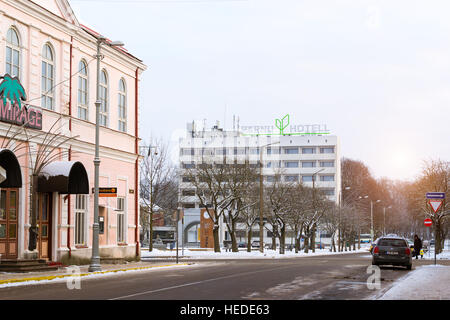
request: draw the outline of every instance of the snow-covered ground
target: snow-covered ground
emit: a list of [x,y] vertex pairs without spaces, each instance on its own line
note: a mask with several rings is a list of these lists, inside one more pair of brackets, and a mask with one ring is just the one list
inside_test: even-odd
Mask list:
[[446,266],[437,264],[439,265],[430,265],[418,267],[407,275],[399,280],[382,296],[377,299],[384,300],[450,300],[450,266]]
[[22,286],[55,283],[62,283],[60,282],[73,283],[79,279],[81,281],[91,279],[96,279],[101,278],[140,272],[144,272],[155,271],[163,269],[176,268],[181,268],[190,267],[195,264],[188,263],[190,264],[185,264],[165,266],[146,267],[138,268],[134,268],[119,270],[109,270],[97,272],[87,273],[82,273],[78,274],[71,271],[66,274],[58,275],[46,275],[39,277],[35,277],[20,279],[6,279],[4,284],[0,282],[0,289],[2,288]]
[[[284,254],[280,254],[279,251],[266,249],[262,254],[258,250],[254,250],[248,253],[245,249],[238,252],[226,252],[223,248],[221,253],[216,253],[213,251],[205,249],[201,250],[197,249],[197,250],[184,249],[184,257],[194,259],[277,259],[301,257],[317,256],[339,254],[362,252],[368,252],[368,246],[365,246],[360,249],[355,251],[339,252],[332,252],[328,249],[316,249],[314,254],[311,250],[307,255],[302,251],[295,253],[295,251],[286,250]],[[176,250],[163,250],[153,249],[152,253],[147,250],[141,250],[141,257],[145,258],[148,257],[176,257]],[[178,253],[179,257],[183,257],[183,252],[180,247]]]
[[[436,260],[450,260],[450,240],[446,240],[445,243],[444,247],[443,252],[437,255],[436,256]],[[434,247],[431,247],[429,251],[424,253],[423,259],[432,260],[434,260]]]

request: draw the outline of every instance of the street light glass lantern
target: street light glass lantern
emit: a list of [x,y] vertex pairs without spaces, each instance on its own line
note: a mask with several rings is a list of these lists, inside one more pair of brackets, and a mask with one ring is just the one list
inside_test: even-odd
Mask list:
[[124,43],[121,41],[116,41],[108,43],[110,46],[116,47],[120,47],[124,46]]

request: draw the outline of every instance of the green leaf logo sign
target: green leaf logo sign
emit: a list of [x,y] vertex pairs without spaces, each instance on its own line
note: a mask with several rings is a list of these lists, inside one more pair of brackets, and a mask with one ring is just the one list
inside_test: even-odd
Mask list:
[[4,80],[0,84],[0,95],[3,99],[3,103],[6,107],[7,99],[11,102],[13,106],[16,102],[20,111],[21,107],[21,100],[26,101],[26,94],[24,89],[17,77],[12,77],[8,74],[6,74],[0,78]]
[[284,129],[288,126],[290,121],[289,118],[289,114],[287,114],[287,115],[280,120],[281,119],[276,119],[275,122],[276,127],[280,130],[280,135],[284,135]]

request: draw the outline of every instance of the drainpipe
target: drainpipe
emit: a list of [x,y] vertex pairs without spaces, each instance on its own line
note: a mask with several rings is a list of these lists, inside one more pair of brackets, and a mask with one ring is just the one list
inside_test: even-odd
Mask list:
[[[72,78],[71,76],[69,83],[69,131],[73,130],[72,129],[72,87]],[[69,74],[72,75],[72,63],[73,58],[72,54],[73,50],[73,37],[71,37],[70,52],[70,69]]]
[[[69,193],[68,198],[68,212],[67,231],[67,245],[69,252],[69,259],[71,258],[71,254],[70,235],[70,230],[71,212],[71,196]],[[68,156],[70,162],[71,160],[71,148],[70,146]]]
[[[69,193],[68,198],[68,217],[67,226],[68,224],[67,231],[67,245],[69,252],[69,260],[71,257],[70,232],[71,210],[71,196]],[[72,77],[69,82],[69,130],[71,133],[72,129]],[[73,51],[73,36],[71,36],[70,53],[70,75],[72,75],[72,71],[73,57],[72,53]],[[69,161],[71,161],[71,147],[69,148],[68,157]]]
[[139,146],[138,135],[139,137],[138,130],[138,95],[139,69],[137,67],[135,77],[135,152],[137,156],[135,167],[135,225],[135,229],[136,251],[136,257],[140,256],[139,239],[140,241],[139,232],[139,221],[138,216],[139,218],[138,187],[138,181],[139,167],[138,169],[139,161]]

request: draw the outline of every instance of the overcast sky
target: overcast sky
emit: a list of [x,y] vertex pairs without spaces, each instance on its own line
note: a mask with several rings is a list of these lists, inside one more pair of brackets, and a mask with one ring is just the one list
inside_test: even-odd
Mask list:
[[376,178],[412,179],[420,172],[423,160],[435,159],[450,160],[450,34],[450,1],[300,0],[161,0],[98,1],[69,0],[80,21],[113,40],[122,40],[130,52],[143,60],[148,67],[141,84],[140,136],[147,141],[151,136],[172,139],[184,133],[187,121],[207,119],[209,127],[219,120],[221,125],[231,130],[233,115],[239,116],[241,125],[274,125],[274,119],[290,113],[291,123],[300,124],[324,123],[341,140],[341,155],[364,161]]

